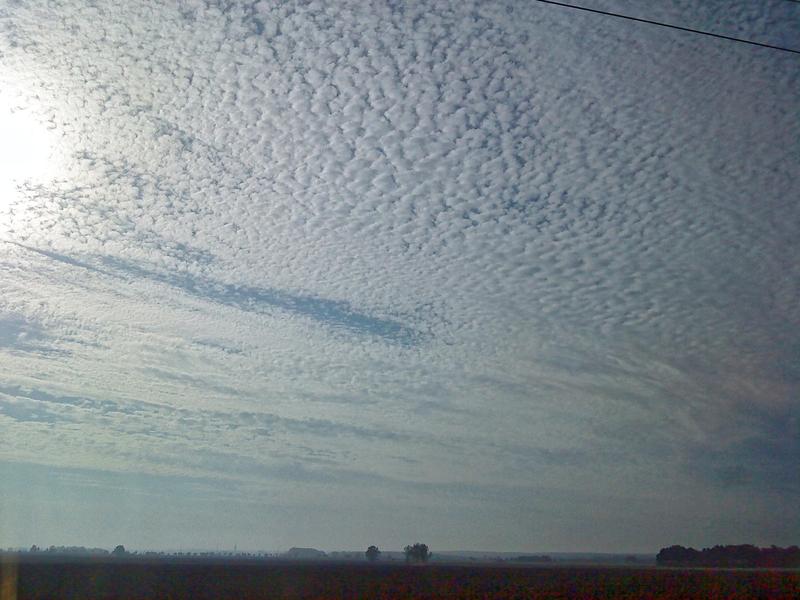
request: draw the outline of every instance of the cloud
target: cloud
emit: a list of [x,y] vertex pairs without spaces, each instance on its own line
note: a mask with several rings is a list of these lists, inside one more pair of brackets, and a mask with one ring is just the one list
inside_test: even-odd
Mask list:
[[106,259],[104,263],[137,279],[148,279],[173,286],[203,299],[233,306],[242,310],[258,310],[265,307],[297,314],[336,328],[341,328],[357,333],[377,336],[389,342],[404,344],[413,344],[421,334],[412,328],[393,320],[377,318],[354,310],[345,302],[288,293],[282,291],[244,286],[236,286],[184,276],[166,275],[152,271],[135,264],[123,262],[118,259]]
[[[569,518],[588,520],[597,544],[620,542],[611,524],[635,505],[638,530],[626,530],[634,550],[668,534],[645,524],[657,508],[685,506],[663,526],[687,532],[720,507],[719,536],[741,510],[752,518],[748,535],[775,529],[763,515],[785,512],[797,455],[797,421],[800,270],[795,191],[798,78],[795,59],[761,49],[525,2],[224,3],[186,1],[172,6],[66,2],[54,8],[35,1],[2,9],[0,84],[53,131],[61,159],[57,175],[24,181],[0,208],[0,351],[4,458],[15,461],[131,477],[219,478],[251,500],[283,489],[299,513],[323,503],[377,511],[364,497],[391,506],[394,532],[418,518],[418,507],[470,497],[437,532],[444,545],[494,545],[503,534],[532,550],[579,543]],[[600,0],[585,5],[784,45],[794,45],[796,6],[670,2],[647,8]],[[498,533],[456,534],[479,517],[494,522]],[[530,512],[553,517],[545,533],[524,510],[526,494],[537,497]],[[610,504],[594,522],[586,507]]]

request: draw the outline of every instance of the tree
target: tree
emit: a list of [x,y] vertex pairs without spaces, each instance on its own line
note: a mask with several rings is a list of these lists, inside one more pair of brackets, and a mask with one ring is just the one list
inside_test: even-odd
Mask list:
[[760,548],[750,544],[740,545],[716,545],[710,548],[704,548],[699,551],[692,548],[685,548],[681,546],[673,546],[661,549],[656,558],[658,565],[718,567],[767,567],[771,568],[780,567],[800,567],[800,548],[793,546],[785,549],[774,546],[767,548]]
[[377,546],[372,545],[368,547],[365,553],[367,560],[371,562],[377,561],[381,553]]
[[114,549],[111,554],[114,556],[123,556],[127,554],[127,553],[123,545],[117,545]]
[[426,544],[416,543],[410,546],[406,546],[404,549],[406,560],[408,562],[415,562],[422,563],[427,562],[430,556],[429,548]]

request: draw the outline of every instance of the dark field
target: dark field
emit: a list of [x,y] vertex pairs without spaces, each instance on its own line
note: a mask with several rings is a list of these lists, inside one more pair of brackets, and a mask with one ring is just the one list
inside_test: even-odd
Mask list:
[[[82,560],[60,561],[52,559],[23,562],[10,570],[6,564],[5,574],[17,572],[16,594],[19,599],[120,598],[346,598],[350,599],[393,598],[625,598],[676,599],[694,598],[787,599],[800,597],[800,573],[795,571],[700,570],[566,566],[540,567],[477,565],[441,565],[411,566],[384,564],[332,563],[144,561]],[[13,585],[4,592],[14,594]]]

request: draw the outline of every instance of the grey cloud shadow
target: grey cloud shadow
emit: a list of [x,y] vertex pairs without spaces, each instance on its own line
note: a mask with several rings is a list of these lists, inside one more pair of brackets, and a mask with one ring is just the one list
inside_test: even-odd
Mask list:
[[528,446],[517,444],[498,444],[491,442],[486,445],[500,455],[505,455],[520,464],[553,466],[558,467],[584,467],[590,465],[595,465],[601,462],[608,462],[612,460],[608,452],[597,449],[588,450],[577,448],[549,448],[541,446]]
[[97,273],[108,275],[112,274],[90,264],[56,252],[47,250],[40,249],[17,242],[6,240],[2,240],[4,243],[15,246],[24,250],[64,264],[88,270]]
[[42,406],[42,403],[35,403],[35,405],[19,403],[9,403],[0,398],[0,416],[4,416],[18,422],[39,423],[54,424],[59,423],[73,423],[77,421],[65,415],[56,414],[48,410],[46,406]]
[[239,482],[229,479],[187,475],[164,475],[135,471],[119,471],[77,466],[52,466],[24,461],[0,461],[0,473],[9,477],[9,482],[18,481],[17,486],[34,487],[46,480],[48,492],[52,493],[54,487],[92,487],[95,494],[106,494],[123,493],[128,497],[132,494],[160,497],[167,497],[174,495],[185,497],[200,497],[203,492],[213,495],[235,493]]
[[214,391],[219,393],[236,397],[242,395],[240,391],[232,387],[214,383],[185,373],[178,372],[174,372],[154,367],[143,367],[138,370],[149,377],[156,378],[161,380],[183,384],[199,389],[210,391]]
[[367,440],[402,441],[410,441],[410,436],[402,433],[384,429],[378,429],[340,423],[318,418],[297,419],[282,417],[267,413],[261,413],[241,412],[238,417],[245,423],[259,425],[269,431],[270,426],[279,426],[289,432],[301,434],[310,434],[319,437],[337,437],[342,435]]
[[347,302],[291,293],[280,290],[251,286],[226,284],[184,274],[165,274],[144,267],[135,263],[111,257],[101,257],[102,262],[108,267],[131,276],[169,285],[195,297],[247,311],[258,312],[271,308],[295,314],[334,328],[362,335],[377,337],[389,342],[405,346],[415,346],[425,337],[425,333],[395,320],[373,316],[356,310]]
[[[86,397],[54,395],[41,390],[27,389],[14,385],[0,385],[0,395],[32,401],[37,403],[26,408],[21,405],[7,415],[13,418],[18,414],[24,420],[30,420],[30,416],[38,416],[36,420],[58,421],[72,421],[73,417],[49,410],[48,405],[88,411],[98,416],[118,415],[126,420],[131,427],[138,418],[164,420],[181,423],[185,427],[203,427],[251,430],[255,433],[268,436],[276,432],[284,432],[326,438],[343,436],[369,441],[407,441],[413,439],[408,434],[387,429],[365,427],[316,418],[299,419],[263,412],[230,412],[203,410],[190,410],[146,401],[127,401],[123,403]],[[155,431],[147,430],[148,435],[160,435]],[[0,409],[7,404],[3,403]]]
[[[98,256],[99,261],[107,268],[102,268],[57,252],[39,249],[7,240],[7,243],[67,265],[88,270],[102,275],[125,279],[133,277],[168,285],[194,297],[250,312],[263,312],[270,309],[280,310],[311,319],[334,329],[377,338],[403,346],[415,346],[425,340],[430,334],[393,319],[374,316],[357,310],[347,302],[288,292],[281,290],[252,286],[227,284],[183,273],[169,273],[159,272],[131,261],[108,256]],[[176,251],[184,255],[191,250],[185,245],[174,246]],[[211,263],[211,257],[204,253],[199,253],[200,262],[206,264]]]
[[20,347],[25,339],[35,338],[39,338],[39,328],[20,315],[11,313],[4,316],[0,316],[0,348],[6,347],[13,348]]
[[12,313],[0,317],[0,350],[5,349],[13,353],[22,352],[28,354],[37,354],[50,357],[57,356],[70,356],[69,351],[53,347],[50,342],[55,341],[53,337],[48,335],[40,324],[20,314]]
[[[36,403],[26,408],[20,405],[10,411],[2,410],[9,416],[19,415],[23,418],[27,415],[37,415],[43,418],[31,419],[22,418],[17,420],[45,420],[50,422],[61,421],[74,421],[69,417],[61,413],[56,413],[47,408],[51,406],[68,407],[74,409],[92,410],[102,415],[117,413],[129,416],[141,410],[130,411],[118,403],[75,396],[60,396],[34,389],[27,389],[14,385],[0,385],[0,395],[3,395]],[[11,405],[4,403],[6,407]],[[49,415],[45,419],[44,415]]]
[[749,410],[744,412],[755,427],[748,437],[713,447],[708,444],[692,444],[687,447],[685,469],[689,474],[715,486],[725,489],[736,488],[770,490],[777,493],[795,496],[800,494],[800,479],[797,475],[797,466],[800,462],[800,415],[795,408],[770,414],[765,411]]

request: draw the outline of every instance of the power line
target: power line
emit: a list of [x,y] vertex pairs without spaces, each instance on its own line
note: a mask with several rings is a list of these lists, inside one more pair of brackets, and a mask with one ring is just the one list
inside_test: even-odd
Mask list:
[[[595,9],[568,4],[551,0],[536,0],[538,2],[600,14],[664,27],[728,40],[771,49],[800,54],[800,50],[792,49],[728,36],[664,23],[620,14],[603,11]],[[796,3],[796,0],[789,0]]]

